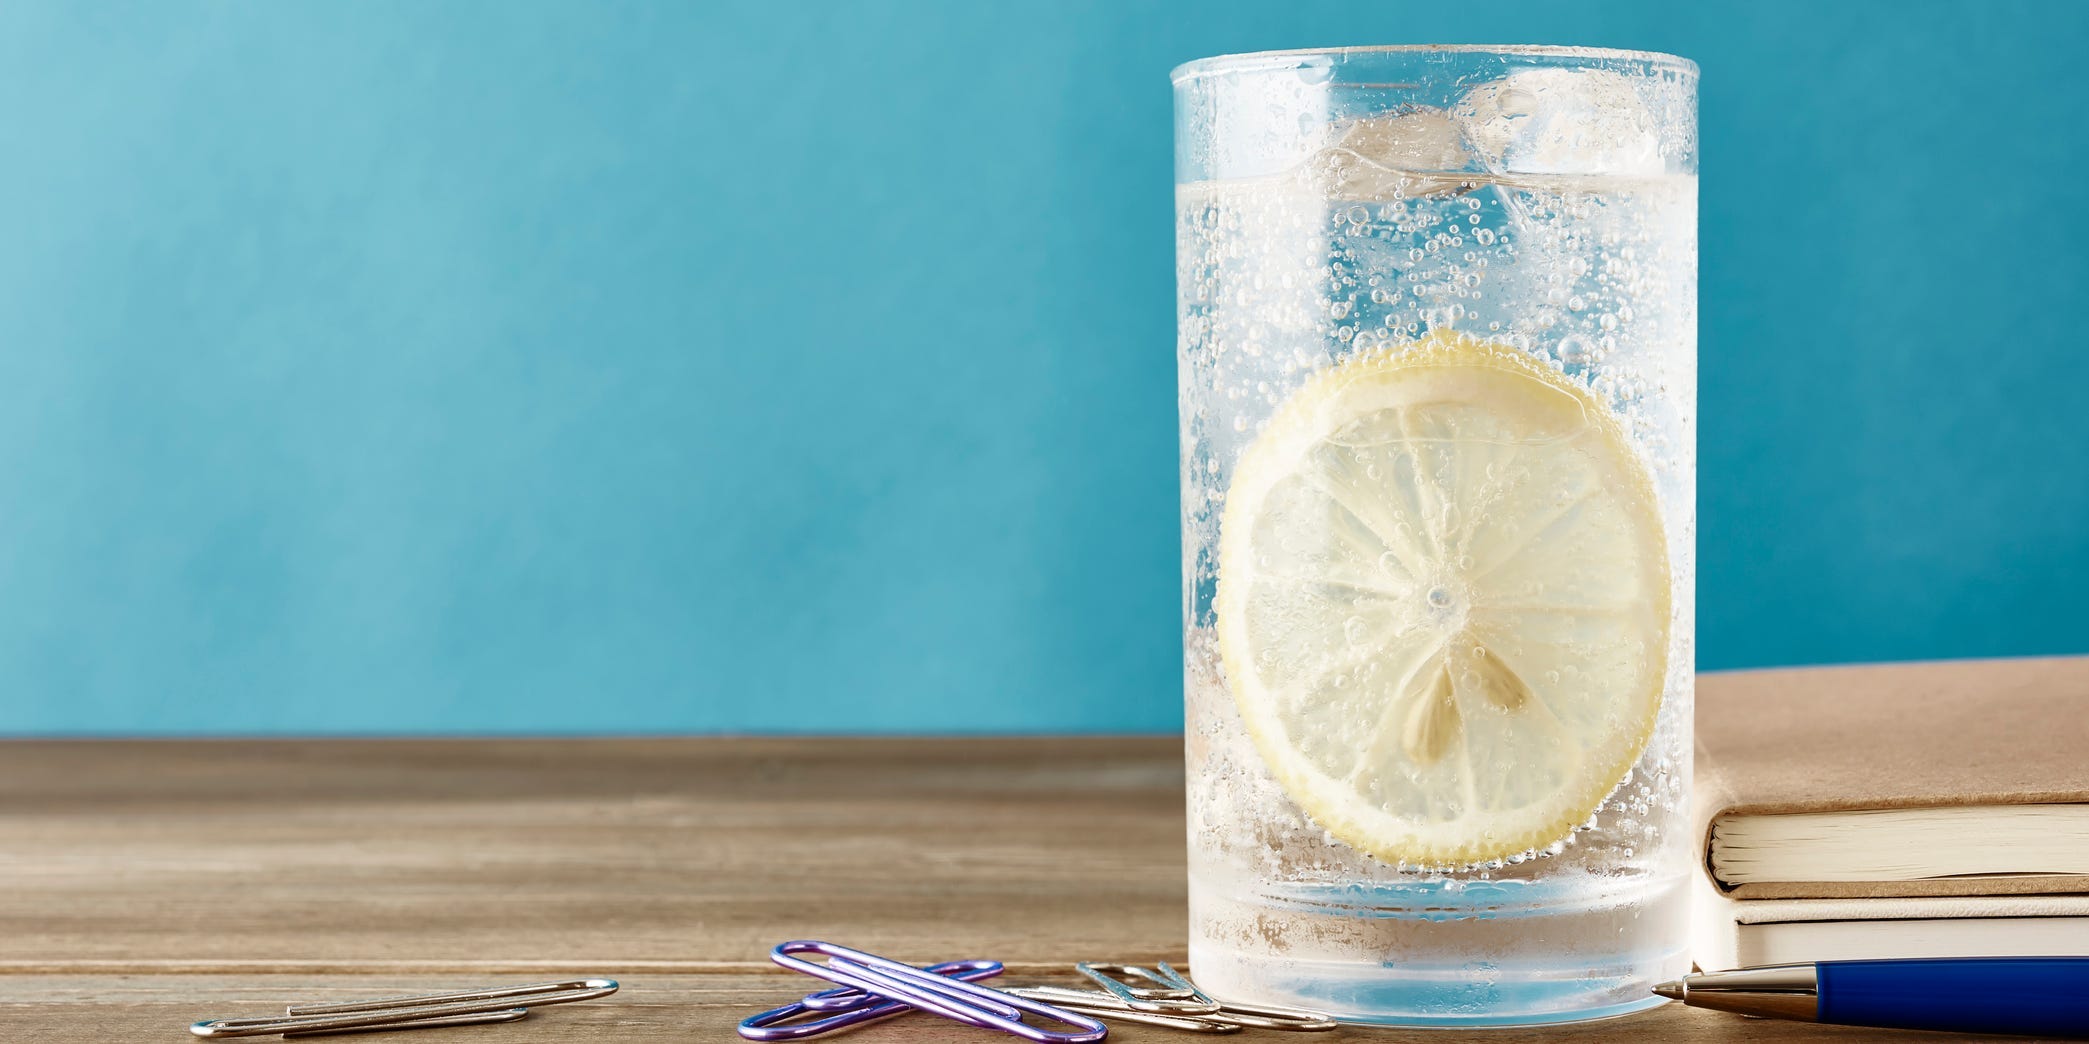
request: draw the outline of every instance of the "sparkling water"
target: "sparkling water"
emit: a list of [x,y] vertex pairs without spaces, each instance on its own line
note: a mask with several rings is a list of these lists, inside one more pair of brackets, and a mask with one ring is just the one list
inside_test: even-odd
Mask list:
[[[1494,1024],[1586,1019],[1651,1005],[1650,985],[1685,971],[1686,882],[1697,849],[1688,831],[1694,608],[1696,347],[1693,69],[1599,58],[1528,70],[1475,59],[1423,105],[1395,92],[1360,102],[1343,93],[1343,58],[1277,56],[1279,62],[1200,75],[1267,83],[1185,87],[1178,73],[1179,118],[1221,122],[1253,98],[1252,126],[1272,129],[1251,151],[1288,162],[1241,162],[1219,154],[1240,133],[1204,126],[1189,147],[1177,200],[1192,975],[1221,997],[1310,1006],[1362,1021]],[[1656,486],[1669,555],[1673,603],[1665,694],[1652,741],[1584,827],[1543,847],[1477,866],[1425,869],[1381,862],[1331,836],[1285,794],[1248,738],[1216,649],[1214,612],[1220,520],[1235,465],[1276,409],[1311,377],[1362,353],[1384,351],[1444,328],[1514,347],[1585,388],[1614,412]]]

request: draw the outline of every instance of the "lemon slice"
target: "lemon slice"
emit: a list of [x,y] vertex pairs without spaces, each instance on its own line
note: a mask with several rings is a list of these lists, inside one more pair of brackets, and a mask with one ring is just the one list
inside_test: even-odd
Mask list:
[[1356,358],[1314,378],[1280,409],[1238,464],[1222,523],[1215,622],[1224,666],[1244,723],[1262,758],[1293,800],[1332,836],[1379,859],[1423,867],[1469,866],[1548,847],[1589,819],[1648,745],[1662,698],[1670,616],[1669,568],[1655,493],[1617,420],[1586,391],[1515,350],[1441,331],[1395,350]]

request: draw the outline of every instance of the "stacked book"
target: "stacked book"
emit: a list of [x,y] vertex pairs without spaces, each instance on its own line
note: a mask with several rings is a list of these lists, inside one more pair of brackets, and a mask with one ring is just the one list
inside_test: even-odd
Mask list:
[[1941,956],[2041,956],[2089,954],[2089,658],[1973,662],[1703,676],[1699,681],[1696,822],[1705,853],[1695,908],[1696,963],[1705,970],[1812,961]]

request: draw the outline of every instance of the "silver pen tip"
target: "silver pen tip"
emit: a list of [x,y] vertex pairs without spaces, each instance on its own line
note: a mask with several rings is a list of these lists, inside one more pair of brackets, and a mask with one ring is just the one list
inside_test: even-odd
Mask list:
[[1659,984],[1653,987],[1653,991],[1656,995],[1671,1000],[1683,1000],[1686,995],[1686,985],[1679,980]]

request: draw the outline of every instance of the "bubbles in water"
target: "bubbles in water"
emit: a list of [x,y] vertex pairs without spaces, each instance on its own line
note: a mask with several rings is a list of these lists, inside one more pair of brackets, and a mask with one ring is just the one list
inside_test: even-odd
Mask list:
[[1345,639],[1352,645],[1364,645],[1371,637],[1367,622],[1361,616],[1350,616],[1345,619],[1343,626]]

